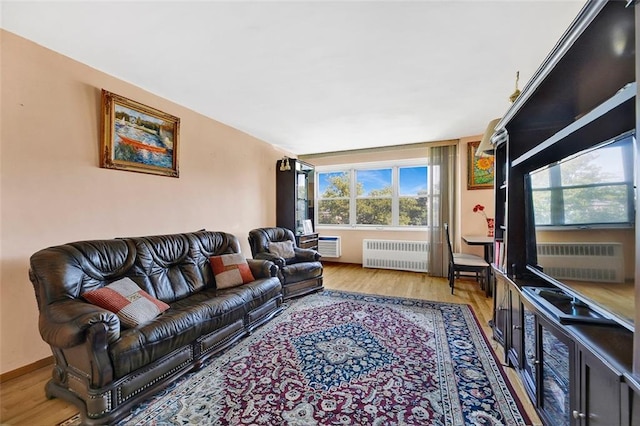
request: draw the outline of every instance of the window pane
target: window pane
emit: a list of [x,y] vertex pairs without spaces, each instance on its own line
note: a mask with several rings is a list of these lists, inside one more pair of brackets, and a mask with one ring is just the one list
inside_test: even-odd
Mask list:
[[421,197],[403,197],[399,199],[399,226],[427,226],[427,196]]
[[427,169],[426,165],[421,167],[403,167],[399,169],[399,196],[412,196],[425,195],[427,191]]
[[616,143],[579,156],[575,158],[565,161],[560,164],[562,180],[562,186],[571,186],[585,184],[590,184],[595,182],[602,183],[625,182],[624,167],[610,167],[613,165],[624,165],[623,152],[623,147],[620,143]]
[[627,200],[627,185],[610,185],[608,186],[596,186],[567,189],[563,191],[565,211],[565,224],[614,223],[622,223],[627,221],[629,216]]
[[318,173],[318,192],[319,198],[331,198],[350,197],[350,181],[348,172],[344,171],[337,172]]
[[365,199],[358,199],[356,202],[356,206],[357,224],[376,225],[391,225],[392,216],[391,211],[391,198],[367,198]]
[[534,190],[532,193],[533,202],[533,206],[535,214],[535,224],[539,226],[540,225],[551,225],[551,191]]
[[322,199],[318,201],[318,223],[323,225],[338,224],[349,224],[349,199]]
[[392,169],[379,169],[375,170],[356,170],[357,196],[377,197],[384,196],[392,196],[392,184],[391,179],[392,173]]
[[534,172],[530,173],[535,220],[536,226],[549,225],[556,226],[619,223],[633,222],[633,175],[631,138],[625,138],[606,146],[601,147],[593,151],[586,152]]

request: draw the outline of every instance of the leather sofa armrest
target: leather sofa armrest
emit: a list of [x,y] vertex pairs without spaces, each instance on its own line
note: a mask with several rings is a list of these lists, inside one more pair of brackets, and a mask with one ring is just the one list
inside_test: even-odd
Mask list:
[[247,262],[250,268],[252,273],[255,278],[260,278],[277,277],[278,267],[274,262],[268,260],[260,259],[247,259]]
[[255,255],[254,258],[255,259],[269,260],[270,261],[280,268],[283,268],[286,264],[285,259],[269,252],[260,252]]
[[321,256],[316,250],[310,249],[306,249],[295,247],[294,250],[296,259],[295,260],[296,262],[315,261],[320,260]]
[[39,320],[39,329],[43,340],[52,346],[60,348],[70,348],[85,343],[87,330],[96,324],[103,323],[107,331],[107,342],[111,343],[120,337],[120,320],[114,313],[78,299],[73,299],[52,303],[41,310]]

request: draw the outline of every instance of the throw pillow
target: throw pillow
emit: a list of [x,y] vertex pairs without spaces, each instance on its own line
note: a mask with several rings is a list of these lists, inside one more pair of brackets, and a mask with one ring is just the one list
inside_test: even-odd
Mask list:
[[133,328],[150,321],[168,309],[169,305],[153,297],[139,287],[130,278],[126,277],[98,289],[83,293],[82,297],[90,303],[111,311],[117,315],[124,326]]
[[295,257],[295,254],[293,246],[293,242],[289,240],[281,242],[270,242],[268,246],[269,252],[273,254],[277,255],[283,258],[288,259]]
[[246,260],[242,254],[225,254],[227,255],[214,256],[210,258],[210,262],[213,273],[215,277],[216,285],[218,289],[230,288],[251,282],[255,280],[253,276]]

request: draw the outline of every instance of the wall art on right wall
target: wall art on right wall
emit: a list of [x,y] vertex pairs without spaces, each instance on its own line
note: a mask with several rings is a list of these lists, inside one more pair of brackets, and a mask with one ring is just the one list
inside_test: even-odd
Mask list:
[[471,142],[467,144],[468,155],[467,168],[468,177],[467,184],[467,189],[471,190],[480,189],[492,189],[494,186],[494,156],[492,155],[481,156],[475,155],[480,142]]

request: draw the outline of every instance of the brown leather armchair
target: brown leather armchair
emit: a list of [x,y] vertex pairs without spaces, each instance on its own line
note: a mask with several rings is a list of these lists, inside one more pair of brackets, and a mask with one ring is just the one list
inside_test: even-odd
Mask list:
[[287,299],[323,289],[323,266],[319,260],[321,256],[317,251],[310,249],[304,249],[297,247],[295,237],[291,230],[280,227],[260,228],[251,230],[248,237],[251,250],[254,259],[261,259],[273,261],[279,268],[278,277],[281,282],[283,290],[283,298]]

